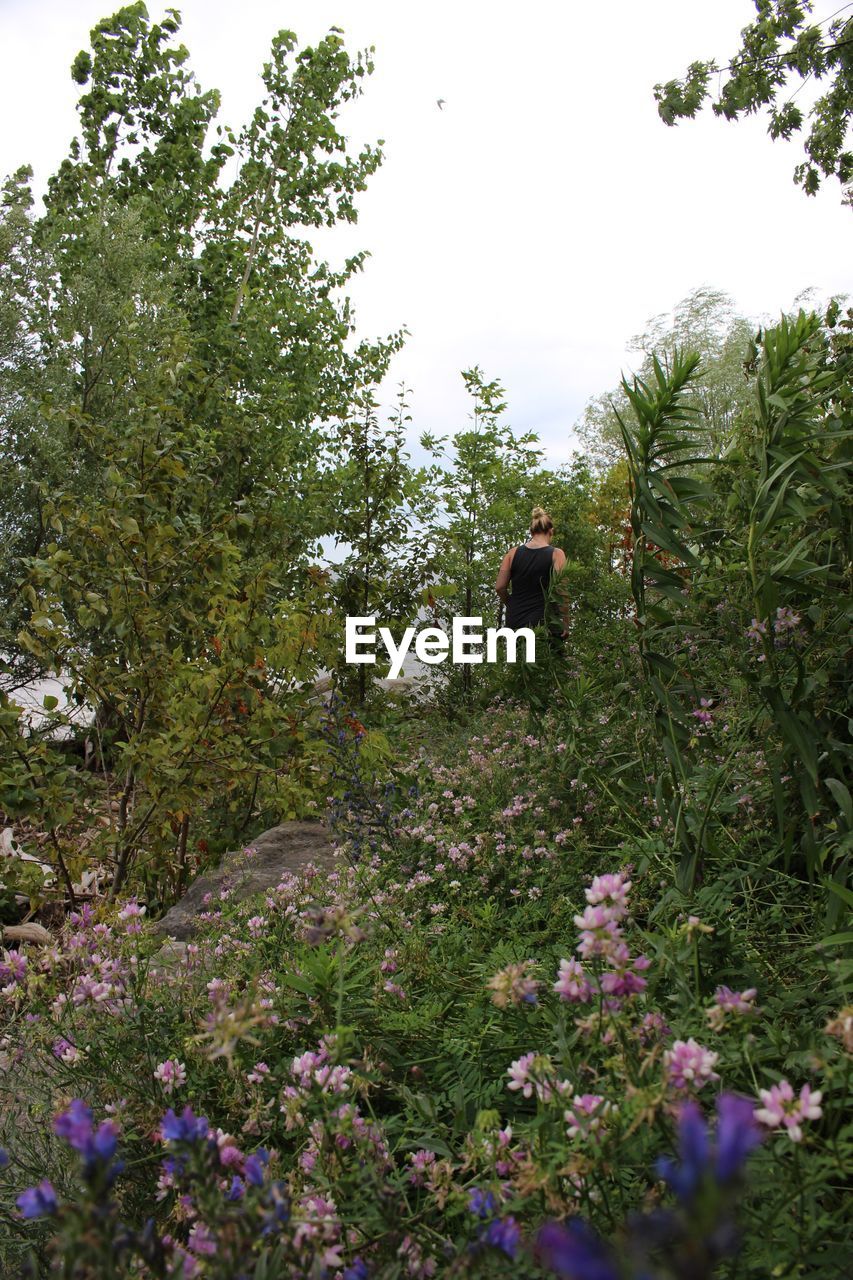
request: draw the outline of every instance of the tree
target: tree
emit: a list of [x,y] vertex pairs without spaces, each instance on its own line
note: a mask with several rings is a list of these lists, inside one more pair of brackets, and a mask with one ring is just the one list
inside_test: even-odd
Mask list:
[[[427,582],[431,541],[423,535],[430,505],[426,477],[412,468],[405,446],[406,425],[410,422],[405,387],[401,387],[394,413],[385,427],[379,421],[372,388],[366,388],[356,413],[331,437],[329,482],[335,492],[335,521],[337,544],[347,547],[347,555],[337,568],[332,593],[342,616],[378,616],[381,625],[398,624],[402,629],[413,623],[422,604],[422,590]],[[363,705],[367,691],[367,666],[359,664],[354,677],[356,698]],[[343,667],[338,676],[345,680],[349,670]]]
[[[453,603],[452,613],[484,618],[487,624],[496,615],[497,601],[493,585],[502,556],[513,542],[520,540],[529,520],[528,492],[531,478],[541,467],[541,450],[534,432],[516,436],[509,425],[500,421],[506,407],[500,382],[486,382],[481,370],[477,366],[461,374],[473,403],[470,427],[455,434],[450,441],[424,434],[420,444],[442,464],[434,469],[433,482],[443,507],[433,532],[436,546],[436,571],[445,590],[428,595],[436,616],[449,611],[449,600]],[[473,691],[473,667],[465,664],[460,669],[463,698],[470,701]]]
[[[219,96],[199,90],[187,68],[176,12],[150,25],[144,5],[133,3],[93,29],[91,50],[74,60],[82,132],[49,186],[44,217],[33,219],[20,183],[8,223],[18,249],[0,306],[0,329],[12,335],[4,378],[13,429],[25,411],[35,437],[57,442],[59,459],[53,479],[22,459],[19,475],[39,501],[36,536],[19,544],[7,580],[27,579],[18,649],[66,676],[71,694],[96,706],[118,807],[103,838],[117,891],[145,844],[148,863],[169,874],[175,839],[183,874],[188,815],[214,805],[251,814],[260,778],[281,815],[298,804],[312,674],[330,661],[328,597],[310,571],[313,548],[333,528],[335,510],[320,457],[323,424],[349,413],[357,390],[381,377],[400,339],[352,345],[354,321],[342,288],[364,258],[357,254],[339,272],[316,260],[305,231],[355,217],[355,198],[382,157],[373,146],[352,156],[335,120],[371,68],[368,54],[351,59],[335,29],[314,48],[298,50],[293,33],[279,32],[264,70],[266,96],[242,132],[225,129],[208,145]],[[6,749],[18,762],[29,744],[3,720]],[[225,187],[222,166],[232,158],[237,176]]]
[[804,143],[806,158],[795,167],[794,180],[811,196],[820,188],[821,178],[835,177],[842,184],[843,202],[853,206],[853,153],[848,132],[853,101],[853,14],[843,14],[846,4],[822,24],[807,24],[806,17],[814,9],[811,0],[754,0],[758,18],[742,30],[742,46],[725,67],[714,60],[692,62],[684,79],[656,85],[654,91],[660,116],[670,127],[683,118],[693,118],[711,94],[710,82],[719,73],[729,73],[712,105],[712,111],[730,121],[768,106],[770,138],[789,138],[803,128],[805,115],[792,94],[779,101],[792,78],[829,82],[826,91],[816,100],[809,114],[811,126]]
[[[671,316],[659,315],[649,319],[645,332],[630,339],[629,348],[643,354],[639,376],[645,380],[653,375],[653,356],[672,361],[677,350],[693,350],[702,358],[699,373],[691,383],[692,400],[699,413],[700,437],[704,450],[720,457],[730,439],[734,424],[749,399],[749,384],[743,368],[754,332],[753,324],[736,312],[732,299],[726,293],[705,286],[695,289],[677,304]],[[593,398],[586,407],[577,431],[594,460],[602,467],[612,466],[623,457],[623,441],[618,419],[631,409],[623,386]]]

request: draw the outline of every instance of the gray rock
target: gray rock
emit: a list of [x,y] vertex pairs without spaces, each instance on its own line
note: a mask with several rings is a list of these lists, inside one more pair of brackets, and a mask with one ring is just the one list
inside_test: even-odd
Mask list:
[[247,847],[256,851],[248,855],[242,850],[226,854],[218,867],[196,879],[180,900],[153,926],[156,931],[173,939],[184,941],[192,936],[197,927],[197,914],[208,909],[202,901],[209,892],[217,898],[226,881],[234,900],[241,900],[276,886],[285,872],[297,873],[309,862],[328,870],[333,869],[336,859],[329,832],[319,821],[287,821],[265,832],[253,840]]

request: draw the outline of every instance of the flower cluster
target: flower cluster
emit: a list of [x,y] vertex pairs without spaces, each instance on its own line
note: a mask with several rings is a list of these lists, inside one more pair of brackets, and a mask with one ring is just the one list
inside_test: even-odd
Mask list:
[[498,1008],[504,1008],[508,1005],[537,1004],[539,983],[531,974],[532,960],[520,963],[509,964],[495,974],[487,984],[492,993],[492,1001]]

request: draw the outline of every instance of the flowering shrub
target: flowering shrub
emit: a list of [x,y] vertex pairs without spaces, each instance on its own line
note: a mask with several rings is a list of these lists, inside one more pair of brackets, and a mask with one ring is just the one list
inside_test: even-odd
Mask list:
[[843,1122],[848,1086],[848,1016],[829,969],[813,970],[806,1005],[798,991],[776,933],[740,927],[749,910],[714,884],[687,903],[660,881],[654,844],[636,840],[633,869],[593,852],[612,818],[611,801],[584,778],[613,728],[592,721],[593,750],[558,752],[560,778],[535,779],[517,804],[520,769],[559,727],[543,724],[538,737],[513,723],[514,709],[493,708],[471,739],[397,771],[392,790],[380,783],[382,813],[352,859],[330,874],[287,875],[257,900],[236,903],[228,887],[205,903],[199,932],[181,960],[159,958],[140,903],[76,911],[56,947],[15,947],[3,956],[0,1085],[13,1118],[23,1080],[33,1124],[8,1126],[9,1164],[0,1173],[10,1266],[106,1277],[117,1256],[127,1273],[148,1276],[416,1277],[436,1275],[703,1276],[737,1258],[744,1275],[762,1275],[793,1258],[802,1274],[830,1277],[843,1254],[835,1192],[852,1140]]

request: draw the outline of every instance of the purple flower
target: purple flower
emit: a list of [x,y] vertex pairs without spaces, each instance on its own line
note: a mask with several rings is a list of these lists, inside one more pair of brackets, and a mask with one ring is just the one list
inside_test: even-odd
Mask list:
[[59,1113],[54,1120],[54,1131],[84,1158],[84,1177],[89,1179],[97,1173],[106,1172],[110,1185],[124,1167],[119,1161],[110,1166],[117,1149],[118,1128],[112,1120],[106,1120],[94,1129],[92,1111],[81,1099],[74,1099],[65,1111]]
[[679,1149],[679,1163],[670,1157],[661,1158],[656,1165],[658,1174],[669,1185],[681,1202],[686,1203],[690,1201],[709,1170],[710,1162],[710,1149],[706,1122],[697,1103],[690,1101],[680,1108],[678,1127]]
[[574,1216],[565,1223],[551,1222],[544,1224],[536,1237],[536,1252],[539,1260],[544,1267],[567,1280],[619,1280],[619,1275],[611,1255],[605,1244],[583,1219]]
[[38,1186],[26,1189],[16,1200],[17,1207],[24,1218],[32,1219],[52,1214],[57,1210],[58,1204],[55,1192],[49,1180],[43,1180]]
[[261,1149],[247,1157],[244,1167],[244,1174],[247,1182],[251,1185],[258,1187],[263,1186],[264,1174],[264,1169],[269,1159],[268,1151]]
[[57,1136],[64,1138],[73,1149],[83,1154],[87,1152],[93,1133],[93,1115],[91,1110],[81,1099],[74,1099],[65,1111],[58,1114],[54,1120],[54,1130]]
[[503,1219],[496,1219],[489,1223],[483,1236],[484,1243],[500,1250],[512,1259],[516,1258],[521,1238],[521,1233],[517,1223],[511,1215]]
[[1,1146],[0,1149],[0,1170],[4,1169],[8,1166],[10,1162],[8,1154]]
[[759,1145],[763,1137],[752,1102],[748,1099],[732,1093],[723,1093],[717,1099],[716,1105],[718,1116],[716,1139],[716,1156],[715,1173],[719,1183],[728,1183],[740,1173],[748,1155]]
[[161,1136],[164,1141],[171,1141],[192,1143],[207,1137],[209,1129],[208,1120],[204,1117],[196,1117],[191,1107],[187,1104],[179,1118],[170,1107],[161,1123]]
[[369,1272],[366,1264],[360,1257],[356,1257],[350,1265],[343,1273],[342,1280],[368,1280]]
[[761,1141],[761,1133],[751,1100],[730,1093],[722,1093],[716,1100],[717,1117],[716,1140],[712,1151],[706,1121],[697,1103],[689,1101],[680,1108],[678,1127],[679,1145],[678,1162],[666,1156],[657,1162],[657,1171],[683,1204],[689,1203],[707,1176],[711,1173],[718,1185],[726,1185],[739,1176],[749,1154]]
[[229,1189],[226,1198],[230,1202],[236,1201],[242,1198],[245,1191],[245,1184],[240,1176],[234,1175]]
[[471,1213],[480,1218],[487,1218],[496,1212],[498,1205],[494,1195],[491,1191],[484,1191],[479,1188],[472,1188],[469,1194],[468,1208]]

